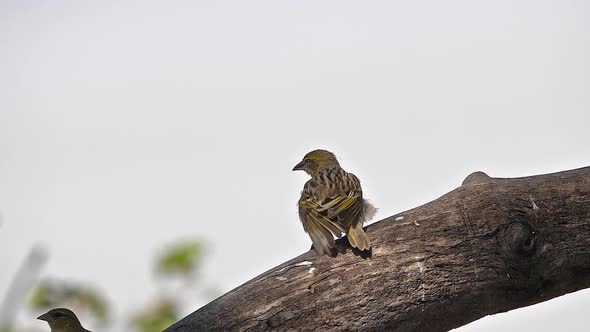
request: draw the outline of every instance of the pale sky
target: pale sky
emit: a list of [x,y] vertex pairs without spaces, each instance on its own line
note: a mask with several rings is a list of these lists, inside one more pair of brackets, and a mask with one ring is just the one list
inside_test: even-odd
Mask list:
[[[209,252],[201,274],[203,284],[214,285],[224,292],[309,249],[311,243],[301,226],[294,207],[307,176],[290,170],[310,149],[323,148],[336,152],[344,168],[360,177],[366,196],[380,208],[376,220],[424,204],[457,187],[467,174],[479,169],[498,177],[516,177],[590,166],[590,61],[590,4],[586,1],[316,1],[98,1],[88,5],[78,1],[5,1],[0,1],[0,213],[0,298],[27,251],[36,243],[43,243],[51,254],[42,276],[87,281],[105,290],[118,316],[149,300],[157,292],[152,275],[152,258],[165,244],[183,237],[205,239]],[[571,331],[586,331],[590,292],[584,291],[535,306],[483,319],[459,331],[553,331],[571,323]],[[191,313],[202,301],[184,309]]]

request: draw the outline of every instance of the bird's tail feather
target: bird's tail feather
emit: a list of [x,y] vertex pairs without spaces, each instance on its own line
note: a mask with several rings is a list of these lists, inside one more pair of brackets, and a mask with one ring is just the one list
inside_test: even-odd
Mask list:
[[369,238],[362,228],[362,224],[357,222],[357,225],[351,226],[347,234],[349,241],[352,246],[357,248],[362,251],[368,250],[371,247]]

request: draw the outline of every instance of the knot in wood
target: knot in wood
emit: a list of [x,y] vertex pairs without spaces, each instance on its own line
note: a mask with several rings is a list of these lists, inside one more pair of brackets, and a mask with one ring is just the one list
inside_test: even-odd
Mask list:
[[530,224],[523,222],[512,222],[499,235],[499,243],[506,255],[513,257],[515,256],[526,257],[530,256],[534,253],[536,245],[536,235]]

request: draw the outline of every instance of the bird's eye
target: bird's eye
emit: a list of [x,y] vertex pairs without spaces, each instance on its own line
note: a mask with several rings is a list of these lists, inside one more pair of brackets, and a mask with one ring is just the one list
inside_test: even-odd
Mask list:
[[57,318],[65,316],[64,314],[60,312],[56,312],[55,314],[54,312],[54,317]]

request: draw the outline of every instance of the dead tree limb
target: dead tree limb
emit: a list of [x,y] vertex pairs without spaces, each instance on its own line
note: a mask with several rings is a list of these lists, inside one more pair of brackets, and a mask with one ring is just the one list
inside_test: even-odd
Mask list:
[[336,257],[318,257],[311,251],[270,270],[215,300],[168,328],[165,332],[211,331],[325,331],[444,331],[458,327],[485,316],[537,303],[590,286],[590,167],[546,175],[510,179],[491,178],[478,171],[468,176],[460,187],[429,203],[382,220],[367,227],[373,246],[372,257],[363,258],[348,249],[346,240],[339,242],[341,253]]

